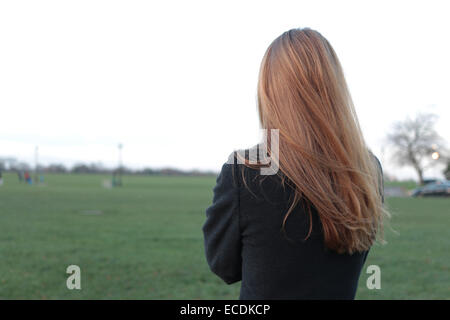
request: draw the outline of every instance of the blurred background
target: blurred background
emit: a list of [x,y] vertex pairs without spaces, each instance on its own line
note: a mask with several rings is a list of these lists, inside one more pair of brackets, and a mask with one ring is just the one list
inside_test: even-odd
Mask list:
[[[239,285],[226,286],[210,272],[204,258],[201,228],[218,171],[232,150],[251,147],[259,141],[259,126],[256,105],[256,86],[260,62],[268,45],[284,31],[298,27],[308,27],[318,30],[331,42],[341,60],[367,144],[383,164],[387,204],[393,214],[386,245],[374,245],[366,265],[378,264],[382,271],[382,289],[367,290],[364,269],[361,276],[357,299],[450,299],[450,233],[448,228],[450,221],[450,96],[449,91],[450,57],[448,6],[447,1],[166,1],[162,3],[143,1],[97,1],[0,1],[0,280],[0,299],[217,299],[238,297]],[[81,290],[68,290],[66,267],[77,264],[81,270]]]

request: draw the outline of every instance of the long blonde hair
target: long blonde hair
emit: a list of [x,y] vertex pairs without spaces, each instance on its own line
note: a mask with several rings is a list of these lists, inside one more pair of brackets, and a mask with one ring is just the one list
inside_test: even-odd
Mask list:
[[294,29],[286,32],[273,41],[267,50],[262,61],[258,85],[258,106],[261,125],[265,129],[279,129],[279,151],[278,158],[280,171],[294,187],[295,195],[293,202],[285,216],[283,226],[291,212],[302,199],[306,199],[316,209],[322,225],[324,241],[327,248],[340,253],[362,252],[369,249],[378,236],[382,238],[383,216],[389,215],[381,201],[382,195],[379,169],[375,159],[367,147],[363,137],[341,66],[335,52],[327,40],[319,32],[309,29]]

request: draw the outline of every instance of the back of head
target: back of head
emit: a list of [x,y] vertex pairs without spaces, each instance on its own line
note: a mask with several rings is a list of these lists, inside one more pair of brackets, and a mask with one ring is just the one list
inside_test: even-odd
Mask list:
[[286,32],[273,41],[267,50],[261,65],[258,87],[258,105],[261,124],[264,129],[279,129],[279,153],[276,159],[282,174],[289,179],[295,190],[295,199],[285,217],[285,222],[293,208],[302,199],[306,199],[318,212],[323,229],[326,247],[335,251],[351,253],[364,251],[370,248],[377,236],[381,234],[383,216],[386,212],[382,205],[376,160],[366,146],[358,121],[339,60],[329,42],[319,32],[309,29],[294,29]]

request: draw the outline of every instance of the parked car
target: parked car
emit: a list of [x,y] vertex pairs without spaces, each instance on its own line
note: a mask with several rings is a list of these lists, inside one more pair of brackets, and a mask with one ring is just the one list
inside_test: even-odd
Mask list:
[[424,185],[427,185],[431,183],[435,183],[435,182],[439,181],[439,179],[435,179],[431,178],[429,179],[424,179],[423,182]]
[[444,196],[442,197],[450,196],[450,180],[440,180],[435,182],[425,185],[425,186],[414,189],[411,195],[414,197],[418,197],[439,196]]

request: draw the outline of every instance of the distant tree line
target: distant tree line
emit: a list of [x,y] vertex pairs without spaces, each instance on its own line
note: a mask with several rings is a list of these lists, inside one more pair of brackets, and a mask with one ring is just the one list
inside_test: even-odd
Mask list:
[[[56,164],[43,165],[39,165],[37,169],[39,173],[60,173],[83,174],[111,174],[119,172],[125,175],[150,175],[173,176],[209,176],[218,174],[212,171],[186,170],[182,170],[173,168],[166,168],[158,169],[152,168],[134,169],[125,167],[117,168],[107,168],[98,163],[84,164],[86,163],[79,163],[67,168],[64,164],[54,163]],[[17,163],[16,165],[7,167],[0,161],[0,170],[8,172],[26,171],[33,172],[36,170],[26,163]]]

